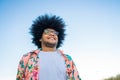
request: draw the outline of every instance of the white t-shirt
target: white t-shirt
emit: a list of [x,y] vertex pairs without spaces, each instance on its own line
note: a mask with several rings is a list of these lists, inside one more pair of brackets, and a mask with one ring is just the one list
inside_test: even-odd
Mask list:
[[39,71],[40,69],[39,74],[39,79],[42,80],[66,80],[66,68],[65,61],[61,54],[57,51],[53,52],[46,52],[40,51],[39,56],[39,61],[40,67]]

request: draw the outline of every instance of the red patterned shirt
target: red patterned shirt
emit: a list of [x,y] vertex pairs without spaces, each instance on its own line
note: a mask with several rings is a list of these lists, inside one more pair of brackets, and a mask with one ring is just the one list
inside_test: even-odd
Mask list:
[[[39,62],[39,55],[37,54],[41,51],[38,49],[34,51],[28,53],[23,56],[19,63],[18,68],[16,79],[17,80],[39,80],[39,76],[38,78],[39,74],[39,69],[40,71]],[[63,54],[63,52],[59,50],[63,57],[65,61],[66,67],[67,80],[81,80],[79,76],[78,72],[74,63],[72,59],[69,55]]]

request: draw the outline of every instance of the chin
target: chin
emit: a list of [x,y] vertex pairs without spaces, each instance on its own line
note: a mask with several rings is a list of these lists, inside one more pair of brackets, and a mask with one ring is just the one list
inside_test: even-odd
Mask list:
[[54,41],[48,41],[48,43],[53,44],[57,44],[57,42],[56,41],[52,42]]
[[45,44],[47,48],[48,47],[52,48],[56,47],[57,44],[55,43],[47,43]]

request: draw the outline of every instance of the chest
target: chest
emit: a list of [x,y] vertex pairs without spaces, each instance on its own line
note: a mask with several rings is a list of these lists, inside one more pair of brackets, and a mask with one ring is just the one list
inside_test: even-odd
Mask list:
[[62,72],[66,70],[66,66],[65,61],[61,55],[56,53],[54,54],[40,54],[39,57],[39,63],[40,71],[44,70],[48,71],[52,71],[55,70],[55,72],[58,71]]

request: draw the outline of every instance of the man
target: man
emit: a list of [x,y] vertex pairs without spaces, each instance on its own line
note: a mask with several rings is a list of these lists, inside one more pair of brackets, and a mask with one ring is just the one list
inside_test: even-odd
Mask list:
[[41,15],[43,16],[39,16],[33,23],[30,29],[31,30],[30,32],[33,37],[32,40],[34,41],[32,41],[38,48],[39,49],[30,52],[24,55],[20,61],[20,62],[18,66],[18,70],[16,80],[81,80],[79,76],[78,72],[74,63],[72,59],[69,55],[65,54],[60,50],[57,49],[62,45],[62,44],[65,37],[65,26],[66,26],[63,20],[63,19],[58,16],[54,15]]

